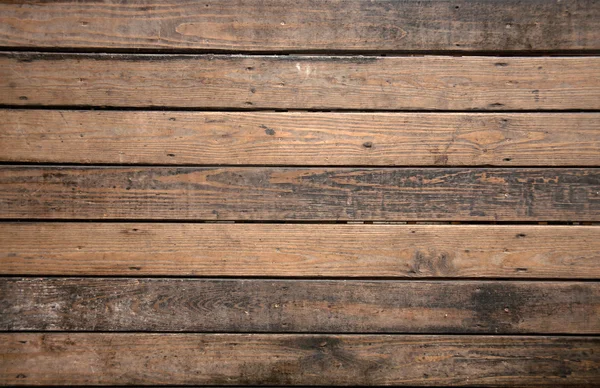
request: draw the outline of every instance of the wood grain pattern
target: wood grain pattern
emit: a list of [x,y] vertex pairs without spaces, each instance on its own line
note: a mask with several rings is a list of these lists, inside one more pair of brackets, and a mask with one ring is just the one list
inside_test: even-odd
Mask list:
[[392,281],[298,280],[260,280],[109,278],[0,278],[0,331],[128,331],[275,332],[366,333],[447,333],[520,334],[531,333],[554,334],[600,334],[600,283],[589,282],[429,281],[396,282]]
[[51,163],[165,164],[296,165],[354,165],[423,166],[427,165],[586,166],[600,166],[600,114],[596,113],[471,113],[342,113],[196,112],[80,111],[62,110],[0,110],[0,141],[3,145],[0,161]]
[[0,165],[0,280],[0,386],[168,386],[600,386],[600,225],[600,165],[600,0],[314,0],[282,1],[29,0],[0,2]]
[[88,333],[73,334],[3,333],[0,339],[0,384],[42,385],[115,384],[159,385],[163,384],[252,385],[460,385],[520,385],[535,386],[587,384],[591,386],[600,384],[597,367],[600,362],[600,339],[596,337],[423,336],[397,335],[279,335],[244,334],[110,334]]
[[36,1],[0,3],[0,46],[94,49],[212,50],[261,51],[357,51],[452,50],[471,51],[475,50],[534,51],[600,49],[600,36],[596,22],[600,17],[600,8],[594,0],[567,0],[552,2],[542,0],[464,1],[372,1],[301,0],[285,4],[272,0],[254,0],[241,2],[207,1],[163,1],[141,0],[124,2],[114,1]]
[[478,225],[375,225],[229,224],[117,223],[0,223],[0,274],[9,275],[224,276],[259,277],[370,277],[427,278],[436,277],[459,278],[574,278],[591,279],[600,277],[600,226]]
[[491,221],[600,221],[600,170],[593,168],[534,169],[466,168],[295,168],[249,167],[200,168],[192,167],[110,167],[102,168],[80,167],[5,167],[0,170],[0,219],[76,219],[199,220],[416,220],[462,221],[467,220]]
[[166,55],[66,54],[8,53],[0,53],[0,104],[31,106],[179,107],[183,108],[290,109],[431,110],[535,110],[600,109],[600,57],[459,57],[437,56],[411,57],[283,56]]

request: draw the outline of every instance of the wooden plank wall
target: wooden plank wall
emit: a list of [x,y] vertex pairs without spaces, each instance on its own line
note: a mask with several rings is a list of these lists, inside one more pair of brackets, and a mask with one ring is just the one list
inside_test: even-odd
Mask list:
[[600,96],[600,2],[593,0],[430,0],[168,1],[0,1],[0,385],[50,386],[55,385],[219,385],[600,386]]

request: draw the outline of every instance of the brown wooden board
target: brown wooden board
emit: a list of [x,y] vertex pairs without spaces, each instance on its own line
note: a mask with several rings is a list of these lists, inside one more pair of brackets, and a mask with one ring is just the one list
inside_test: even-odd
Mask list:
[[592,282],[428,281],[293,280],[100,278],[0,278],[0,330],[7,331],[132,331],[269,332],[374,333],[447,333],[519,334],[530,333],[555,334],[600,334],[600,283]]
[[600,226],[476,225],[409,225],[197,224],[161,223],[0,223],[0,275],[80,275],[179,276],[306,277],[491,278],[528,278],[587,279],[600,278]]
[[156,385],[199,384],[218,385],[438,385],[537,386],[586,384],[592,386],[600,384],[597,367],[600,362],[600,337],[549,337],[381,335],[296,335],[236,334],[111,334],[89,333],[72,334],[48,333],[2,333],[0,339],[0,384],[43,385],[117,384]]
[[153,107],[263,109],[343,109],[378,110],[600,110],[600,57],[474,57],[422,56],[418,57],[286,56],[168,55],[72,54],[8,53],[0,53],[0,104],[27,106],[66,106]]
[[593,168],[526,168],[512,169],[488,168],[329,168],[224,167],[220,168],[174,167],[5,167],[0,170],[0,184],[3,188],[0,198],[0,219],[128,219],[147,220],[368,220],[509,221],[600,221],[600,170]]
[[0,386],[170,386],[600,386],[600,225],[600,156],[600,0],[314,0],[282,1],[26,0],[0,3]]
[[600,35],[597,24],[600,14],[598,2],[591,0],[564,0],[559,2],[542,0],[464,1],[368,1],[364,0],[342,1],[320,1],[302,0],[291,2],[256,0],[232,2],[214,0],[202,1],[129,1],[125,3],[114,1],[36,1],[0,3],[0,46],[27,47],[136,50],[140,49],[163,50],[299,51],[421,51],[426,50],[479,51],[484,50],[503,51],[600,50]]
[[60,110],[0,110],[0,141],[3,145],[0,161],[50,163],[164,164],[293,165],[376,165],[402,166],[449,165],[457,166],[480,165],[519,166],[600,166],[600,113],[341,113],[197,112],[82,111]]

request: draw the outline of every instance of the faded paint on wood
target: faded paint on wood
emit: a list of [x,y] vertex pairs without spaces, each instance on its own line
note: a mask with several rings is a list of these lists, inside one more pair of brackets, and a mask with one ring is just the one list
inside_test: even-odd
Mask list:
[[333,277],[466,278],[600,278],[600,226],[478,225],[384,225],[220,224],[140,223],[10,223],[0,223],[0,275],[107,275],[152,276]]
[[65,106],[154,107],[262,109],[349,109],[372,110],[600,110],[600,57],[459,57],[437,56],[409,57],[293,56],[162,55],[14,53],[0,53],[0,104],[27,106]]
[[508,221],[600,221],[600,170],[569,168],[522,168],[518,169],[478,168],[279,168],[260,167],[188,168],[148,167],[131,168],[43,167],[5,167],[0,170],[0,183],[3,188],[0,205],[0,219],[59,219],[218,220],[368,220]]
[[0,340],[0,384],[59,385],[101,384],[106,385],[167,385],[171,384],[242,385],[476,385],[532,386],[600,384],[597,367],[600,362],[600,341],[599,337],[493,336],[334,335],[191,334],[102,334],[2,333]]
[[304,113],[232,112],[171,112],[36,110],[3,110],[0,125],[0,142],[4,145],[0,160],[14,162],[59,163],[157,164],[172,165],[182,164],[275,165],[360,165],[417,166],[434,165],[569,166],[600,166],[600,113],[524,113],[520,114],[472,113]]

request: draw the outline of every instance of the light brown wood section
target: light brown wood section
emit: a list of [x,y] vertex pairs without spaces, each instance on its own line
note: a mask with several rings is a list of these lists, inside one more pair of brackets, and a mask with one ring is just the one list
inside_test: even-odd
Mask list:
[[242,334],[63,334],[13,333],[0,335],[0,384],[57,385],[99,384],[104,385],[175,385],[180,384],[235,385],[433,385],[530,385],[535,386],[587,384],[591,386],[600,384],[597,367],[600,362],[600,339],[596,337],[419,336],[403,335],[278,335]]
[[0,278],[0,309],[4,312],[0,317],[0,331],[49,331],[240,332],[368,333],[414,333],[545,334],[600,334],[600,282],[420,281],[306,280],[191,279],[39,278]]
[[293,56],[155,55],[1,53],[0,58],[0,104],[33,106],[180,107],[184,108],[291,109],[428,110],[535,110],[600,109],[600,57],[459,57],[437,56],[409,57]]
[[0,7],[0,46],[94,49],[184,49],[251,51],[333,51],[462,50],[466,51],[481,50],[532,51],[600,49],[597,21],[600,17],[598,2],[591,0],[564,0],[559,2],[542,0],[466,1],[370,1],[302,0],[284,3],[274,0],[256,0],[233,2],[215,0],[199,1],[129,1],[125,2],[114,1],[53,1],[1,2]]
[[0,223],[0,275],[37,275],[222,276],[262,277],[406,277],[425,278],[436,277],[459,278],[600,278],[600,226],[474,225],[357,225],[245,224],[65,223],[12,223]]
[[409,166],[428,165],[569,166],[600,166],[600,114],[596,113],[348,113],[190,112],[84,111],[59,110],[0,110],[0,143],[4,144],[0,160],[14,162],[59,163],[157,164],[300,165],[384,165]]

